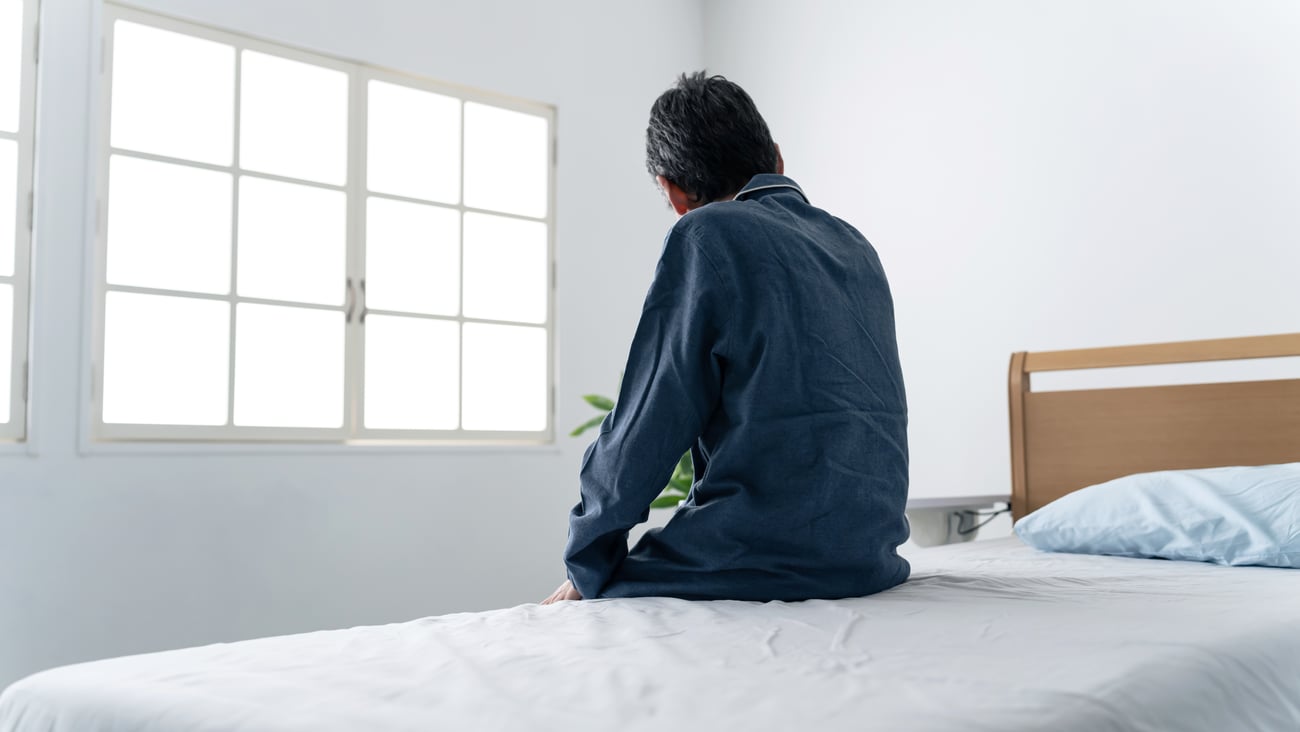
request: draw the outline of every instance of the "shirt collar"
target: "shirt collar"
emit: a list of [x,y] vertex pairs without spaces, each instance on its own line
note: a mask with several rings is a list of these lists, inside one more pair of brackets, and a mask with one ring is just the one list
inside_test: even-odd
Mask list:
[[777,192],[782,189],[793,190],[803,199],[805,203],[809,203],[808,199],[800,187],[791,179],[783,175],[775,174],[760,174],[755,176],[734,196],[734,200],[744,200],[763,196]]

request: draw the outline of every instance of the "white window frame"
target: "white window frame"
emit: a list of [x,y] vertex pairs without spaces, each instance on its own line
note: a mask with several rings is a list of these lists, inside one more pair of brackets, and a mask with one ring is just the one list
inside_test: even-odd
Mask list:
[[[555,380],[555,110],[552,106],[484,92],[315,53],[116,4],[104,3],[100,75],[99,140],[94,230],[95,242],[93,357],[91,368],[91,437],[93,442],[220,442],[455,445],[492,444],[545,444],[554,442]],[[423,318],[461,323],[498,323],[545,328],[546,335],[546,426],[540,431],[405,430],[365,428],[363,411],[365,318],[368,314]],[[547,224],[548,302],[545,323],[511,322],[366,309],[364,300],[366,200],[371,196],[436,206],[461,212],[476,211]],[[534,218],[440,202],[369,192],[365,185],[367,96],[368,82],[374,79],[454,97],[464,102],[478,102],[534,115],[546,119],[550,149],[546,216]],[[223,426],[158,425],[104,423],[102,406],[105,303],[109,290],[231,302],[227,421]],[[108,175],[109,159],[116,154],[225,172],[233,175],[231,291],[225,296],[107,284],[106,280]],[[231,165],[215,165],[110,147],[112,89],[113,25],[119,19],[235,46],[235,54],[234,146]],[[344,422],[341,428],[253,427],[234,425],[235,303],[256,303],[345,312]],[[347,298],[341,307],[238,296],[236,286],[238,266],[238,188],[240,177],[245,175],[345,192],[347,197]],[[337,186],[241,169],[239,164],[241,52],[246,49],[341,71],[349,76],[347,179],[343,185]],[[461,126],[461,174],[464,178],[464,130]],[[464,352],[459,378],[464,379]],[[464,260],[460,259],[462,281]]]
[[0,425],[0,442],[21,442],[27,438],[28,405],[28,334],[30,291],[30,264],[34,206],[33,175],[36,71],[39,51],[39,0],[23,0],[22,56],[19,111],[19,128],[16,134],[0,131],[0,139],[16,140],[18,150],[16,200],[0,203],[15,206],[15,231],[14,274],[10,277],[0,276],[0,283],[13,285],[13,329],[10,383],[0,386],[10,391],[10,419]]

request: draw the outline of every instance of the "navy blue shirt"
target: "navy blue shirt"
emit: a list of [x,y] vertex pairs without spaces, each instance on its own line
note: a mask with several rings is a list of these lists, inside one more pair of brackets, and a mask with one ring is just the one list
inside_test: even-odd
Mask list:
[[[572,510],[565,558],[570,579],[583,597],[669,596],[690,599],[792,600],[862,596],[905,582],[910,567],[895,551],[909,535],[904,514],[908,481],[905,392],[897,351],[892,298],[877,252],[855,228],[811,205],[792,179],[771,174],[757,176],[731,201],[711,203],[683,215],[669,233],[637,327],[617,401],[585,455],[580,474],[581,503]],[[628,529],[648,518],[649,504],[666,484],[679,457],[690,448],[697,482],[665,527],[648,531],[629,552]]]

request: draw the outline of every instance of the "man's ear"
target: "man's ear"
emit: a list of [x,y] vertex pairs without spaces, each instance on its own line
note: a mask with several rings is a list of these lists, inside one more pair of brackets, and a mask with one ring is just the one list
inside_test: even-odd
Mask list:
[[776,152],[776,166],[775,173],[783,175],[784,173],[784,164],[779,145],[774,143],[774,147]]
[[656,179],[661,188],[664,192],[670,204],[679,217],[691,210],[693,202],[693,197],[688,194],[681,188],[660,174]]

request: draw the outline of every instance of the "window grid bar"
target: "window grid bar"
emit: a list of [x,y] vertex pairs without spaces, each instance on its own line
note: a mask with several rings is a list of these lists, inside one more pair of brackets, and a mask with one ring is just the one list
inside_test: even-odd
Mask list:
[[[227,368],[227,410],[225,426],[234,428],[236,347],[237,309],[234,301],[230,301],[228,309]],[[231,249],[229,291],[230,295],[237,296],[238,290],[238,271],[240,239],[239,235],[240,205],[240,175],[236,174],[232,176],[232,189],[230,243]],[[240,158],[242,115],[242,54],[236,50],[234,57],[234,87],[232,136],[232,160],[236,166]]]
[[[109,149],[111,155],[118,155],[152,161],[198,168],[216,172],[229,173],[237,177],[244,176],[256,177],[272,181],[309,186],[333,191],[346,192],[348,187],[253,170],[234,165],[227,166],[122,148],[113,147]],[[236,79],[240,78],[240,63],[236,63]],[[237,110],[240,106],[240,101],[236,94],[235,106]],[[235,151],[239,146],[238,140],[235,141]],[[236,135],[240,124],[236,121]]]
[[397,317],[469,324],[500,325],[539,328],[546,328],[548,324],[546,323],[489,319],[461,316],[439,315],[370,309],[367,316]]
[[362,325],[367,306],[365,302],[365,245],[366,207],[363,182],[367,173],[368,139],[368,89],[362,74],[353,68],[348,75],[348,142],[346,196],[346,286],[351,290],[346,296],[353,299],[353,317],[346,322],[344,328],[344,404],[345,425],[349,438],[360,432],[364,425],[365,331]]
[[457,422],[457,429],[464,429],[464,378],[465,366],[464,331],[465,267],[465,209],[464,204],[465,166],[465,102],[462,98],[459,105],[460,118],[459,131],[459,167],[458,206],[460,213],[458,231],[458,264],[459,276],[457,313],[459,322],[457,330],[458,346]]
[[281,300],[270,298],[260,298],[227,294],[217,294],[128,285],[108,284],[104,288],[109,291],[215,301],[229,302],[233,305],[242,304],[255,304],[342,312],[346,311],[346,305],[337,305]]
[[[535,217],[503,211],[467,206],[462,203],[448,203],[393,194],[383,193],[367,190],[365,196],[421,205],[432,206],[449,210],[455,210],[465,213],[477,213],[537,223],[549,223],[550,216]],[[464,175],[462,166],[461,177]]]
[[[364,289],[365,230],[364,210],[369,196],[457,210],[462,214],[479,213],[547,224],[548,230],[548,281],[554,261],[555,160],[549,166],[547,215],[538,217],[464,206],[464,106],[468,100],[540,116],[547,121],[548,144],[554,149],[554,111],[546,112],[536,103],[435,82],[416,76],[323,56],[109,3],[105,26],[121,19],[212,40],[234,47],[236,54],[235,145],[229,167],[109,146],[107,123],[103,127],[104,150],[100,203],[106,205],[107,165],[110,155],[117,154],[231,173],[234,178],[231,277],[230,293],[218,294],[107,284],[102,264],[106,253],[106,226],[99,227],[100,264],[96,347],[97,359],[103,356],[104,295],[110,290],[230,302],[231,308],[229,395],[227,425],[219,426],[114,424],[102,422],[102,369],[98,363],[91,365],[96,438],[121,441],[144,440],[230,442],[267,439],[342,444],[407,440],[422,444],[525,444],[551,441],[554,428],[554,282],[548,289],[548,315],[544,323],[468,318],[463,316],[464,282],[464,226],[460,232],[460,314],[452,317],[399,311],[367,310],[363,293],[358,299],[358,313],[460,322],[461,364],[458,375],[458,427],[454,430],[414,430],[366,429],[362,421],[364,377],[364,324],[359,316],[345,327],[345,420],[342,428],[252,427],[233,424],[236,304],[249,303],[344,312],[348,304],[332,305],[237,296],[238,180],[244,175],[344,192],[348,200],[348,273]],[[244,49],[313,64],[349,74],[349,178],[343,186],[243,169],[239,164],[241,62]],[[374,78],[459,99],[460,105],[460,197],[455,204],[369,191],[365,184],[367,82]],[[542,328],[547,334],[547,427],[536,431],[488,431],[463,429],[463,323],[478,323]],[[111,108],[111,83],[103,107],[105,121]],[[105,52],[110,54],[112,30],[105,32]],[[346,370],[356,367],[356,376]]]

